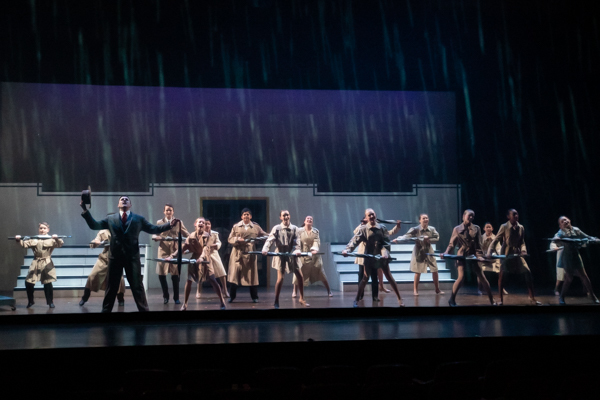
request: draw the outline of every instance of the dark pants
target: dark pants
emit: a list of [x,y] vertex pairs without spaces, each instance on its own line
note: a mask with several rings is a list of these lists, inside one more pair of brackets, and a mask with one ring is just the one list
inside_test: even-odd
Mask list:
[[[378,295],[378,281],[377,270],[373,268],[372,271],[374,272],[371,274],[372,296],[373,297],[377,297]],[[359,285],[364,276],[364,265],[359,264],[359,268],[358,281]]]
[[[230,292],[230,298],[232,302],[235,298],[236,298],[238,285],[231,283]],[[251,297],[253,300],[258,299],[258,293],[257,286],[248,286],[249,288]]]
[[102,313],[112,312],[115,300],[119,289],[121,278],[123,274],[123,270],[125,270],[126,277],[130,285],[130,289],[134,298],[137,307],[140,312],[149,311],[148,305],[142,280],[141,269],[141,265],[139,259],[124,259],[109,259],[108,268],[108,284],[104,299]]
[[[177,301],[178,299],[179,301],[179,287],[180,277],[177,275],[173,275],[171,276],[173,287],[173,300]],[[158,277],[160,282],[163,293],[163,298],[168,300],[169,298],[169,293],[166,276],[164,275],[159,275]]]

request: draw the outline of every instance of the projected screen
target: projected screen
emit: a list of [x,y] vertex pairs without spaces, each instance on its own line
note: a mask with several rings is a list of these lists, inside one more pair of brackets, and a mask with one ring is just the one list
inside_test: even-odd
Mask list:
[[456,154],[455,101],[453,93],[442,92],[282,90],[129,87],[53,84],[2,83],[0,157],[2,182],[41,182],[47,191],[77,191],[91,183],[96,191],[145,191],[150,183],[317,183],[320,191],[349,192],[409,191],[413,184],[456,183]]

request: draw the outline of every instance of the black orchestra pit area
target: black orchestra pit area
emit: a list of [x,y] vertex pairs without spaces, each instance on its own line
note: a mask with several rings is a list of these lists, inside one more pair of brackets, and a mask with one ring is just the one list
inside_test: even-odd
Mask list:
[[[370,394],[412,399],[444,398],[469,399],[492,398],[586,398],[596,390],[596,380],[588,379],[600,370],[595,362],[598,356],[597,336],[600,329],[600,315],[585,294],[566,298],[569,306],[560,306],[554,293],[540,293],[537,297],[545,306],[527,306],[527,293],[511,286],[503,307],[492,306],[473,288],[466,287],[457,299],[461,307],[448,307],[448,291],[442,295],[426,289],[416,296],[402,288],[405,307],[398,307],[394,293],[379,293],[380,302],[373,302],[367,292],[360,308],[352,308],[355,293],[334,292],[330,298],[322,287],[305,288],[305,297],[311,307],[302,307],[284,286],[278,310],[273,309],[273,290],[259,289],[259,303],[253,303],[245,291],[222,312],[215,294],[205,288],[199,300],[192,295],[186,313],[172,302],[164,305],[161,290],[148,290],[149,313],[139,313],[128,290],[124,307],[115,307],[112,314],[99,314],[103,297],[94,296],[81,308],[77,298],[58,297],[54,300],[56,308],[48,309],[37,291],[37,304],[28,309],[20,304],[14,312],[8,307],[0,307],[2,369],[6,372],[15,369],[22,372],[3,384],[8,393],[52,393],[84,398],[261,398],[363,398]],[[27,387],[33,371],[40,368],[45,379],[52,382],[51,388]],[[563,397],[565,388],[577,397]]]

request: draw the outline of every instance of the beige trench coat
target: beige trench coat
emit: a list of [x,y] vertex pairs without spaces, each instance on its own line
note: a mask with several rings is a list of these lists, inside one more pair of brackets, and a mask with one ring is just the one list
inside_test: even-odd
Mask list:
[[232,227],[228,240],[232,247],[229,264],[228,281],[234,284],[244,286],[257,286],[259,283],[257,263],[257,259],[256,255],[242,254],[244,252],[255,250],[255,244],[251,242],[239,243],[236,240],[237,237],[248,239],[269,235],[257,223],[250,221],[249,228],[245,229],[243,221],[240,221]]
[[40,280],[43,285],[57,281],[56,271],[53,263],[51,259],[51,255],[54,249],[63,246],[64,242],[61,238],[55,239],[36,239],[22,240],[18,243],[24,248],[31,248],[34,256],[34,259],[30,265],[26,279],[26,282],[34,284]]
[[[309,284],[321,281],[326,281],[327,278],[323,268],[322,258],[321,255],[314,255],[311,257],[300,257],[299,260],[300,266],[304,280],[304,286],[308,286]],[[311,231],[308,231],[304,228],[299,228],[297,235],[297,245],[301,252],[309,252],[313,250],[319,251],[320,243],[319,231],[313,227]],[[295,273],[293,279],[293,284],[297,284],[297,279]]]
[[[157,258],[163,258],[167,257],[177,250],[177,241],[160,241],[158,247]],[[157,262],[156,269],[156,273],[159,275],[165,275],[169,274],[178,276],[179,272],[176,264]],[[163,232],[159,235],[153,235],[153,238],[158,237],[173,237],[177,238],[179,234],[179,224],[175,224],[170,230]],[[185,238],[191,236],[181,221],[181,229],[182,237]],[[168,222],[166,218],[164,218],[157,221],[156,225],[161,225]]]
[[[108,281],[107,279],[108,271],[108,260],[109,246],[105,246],[99,256],[87,280],[85,287],[94,292],[98,292],[100,290],[106,290]],[[111,236],[109,230],[105,229],[98,232],[98,233],[94,240],[100,242],[109,242]],[[125,293],[125,287],[124,278],[122,277],[118,292],[119,293]],[[98,244],[90,243],[90,248],[97,248]]]

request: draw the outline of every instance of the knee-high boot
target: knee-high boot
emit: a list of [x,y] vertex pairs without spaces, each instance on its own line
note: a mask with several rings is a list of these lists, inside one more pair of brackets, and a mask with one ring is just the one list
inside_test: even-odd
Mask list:
[[171,278],[172,278],[173,290],[173,301],[174,299],[175,304],[180,304],[179,297],[179,289],[180,277],[177,275],[172,275]]
[[167,304],[169,299],[169,294],[167,282],[166,277],[165,275],[159,275],[158,277],[163,293],[164,304]]
[[27,308],[28,308],[34,305],[34,288],[35,284],[29,283],[27,282],[25,283],[27,296],[28,300],[28,303]]
[[52,283],[47,283],[49,284],[44,284],[44,291],[47,303],[50,308],[54,308],[55,307],[53,303],[53,287]]

